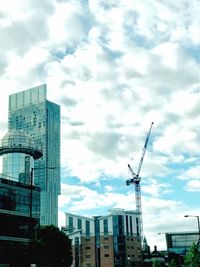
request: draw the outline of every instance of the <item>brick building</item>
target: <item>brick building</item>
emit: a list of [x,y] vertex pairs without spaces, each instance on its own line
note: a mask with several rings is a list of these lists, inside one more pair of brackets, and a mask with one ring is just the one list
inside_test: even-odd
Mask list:
[[62,228],[72,241],[73,249],[74,267],[125,267],[140,266],[141,258],[141,244],[139,236],[140,231],[139,227],[139,213],[135,211],[126,211],[122,209],[114,209],[106,216],[98,216],[91,218],[68,213],[66,213],[66,226]]

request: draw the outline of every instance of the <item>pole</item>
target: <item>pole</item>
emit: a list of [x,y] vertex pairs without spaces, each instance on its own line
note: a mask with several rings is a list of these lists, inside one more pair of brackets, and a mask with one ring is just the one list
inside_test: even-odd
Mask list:
[[32,202],[33,198],[32,200],[33,196],[33,172],[34,168],[31,168],[31,172],[30,183],[30,222],[29,226],[30,230],[29,228],[30,239],[31,241],[32,233]]
[[199,239],[197,245],[199,245],[200,243],[200,223],[199,216],[197,216],[198,227],[199,233]]

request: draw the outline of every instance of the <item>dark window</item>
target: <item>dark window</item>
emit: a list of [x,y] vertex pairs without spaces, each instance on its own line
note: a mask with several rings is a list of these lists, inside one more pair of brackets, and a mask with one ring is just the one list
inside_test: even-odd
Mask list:
[[113,234],[116,235],[122,235],[124,232],[124,227],[123,216],[121,215],[114,215],[113,218]]
[[69,231],[70,233],[73,232],[73,217],[69,216]]
[[92,256],[90,255],[86,255],[85,258],[90,258]]
[[129,232],[128,229],[128,215],[126,215],[126,230],[127,236]]
[[130,215],[130,234],[133,235],[132,221],[132,217]]
[[90,235],[90,221],[86,220],[86,236],[89,237]]
[[109,254],[104,254],[104,257],[109,257]]
[[140,219],[136,218],[136,226],[137,236],[139,236],[139,220]]
[[108,235],[108,219],[104,219],[103,223],[104,227],[104,235]]
[[80,219],[78,219],[77,223],[77,227],[79,230],[82,229],[82,220]]

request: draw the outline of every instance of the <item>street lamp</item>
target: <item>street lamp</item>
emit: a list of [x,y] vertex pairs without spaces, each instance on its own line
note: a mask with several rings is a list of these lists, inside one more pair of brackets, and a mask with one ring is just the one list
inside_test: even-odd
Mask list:
[[196,217],[197,218],[198,230],[199,235],[198,244],[197,242],[198,246],[200,242],[200,223],[199,216],[195,215],[184,215],[184,217]]

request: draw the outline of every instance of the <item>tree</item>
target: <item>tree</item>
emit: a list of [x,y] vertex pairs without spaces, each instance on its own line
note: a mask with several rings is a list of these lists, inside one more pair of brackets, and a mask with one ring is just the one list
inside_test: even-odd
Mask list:
[[172,259],[169,264],[169,267],[177,267],[176,261],[173,259]]
[[158,260],[154,260],[153,263],[153,267],[161,267],[165,266],[164,262],[162,262]]
[[33,264],[34,263],[38,265],[36,266],[43,267],[66,267],[71,266],[72,260],[71,240],[57,227],[56,227],[52,225],[49,226],[40,226],[37,230],[35,236],[32,241],[31,249],[32,255],[31,259]]
[[184,267],[199,267],[200,265],[200,246],[196,244],[193,244],[192,246],[186,255],[184,259]]

